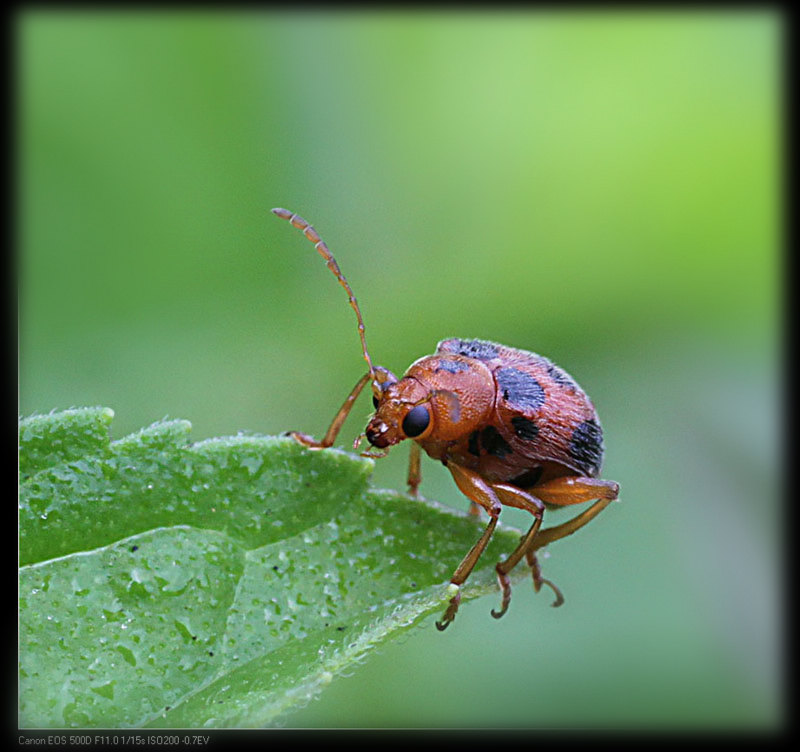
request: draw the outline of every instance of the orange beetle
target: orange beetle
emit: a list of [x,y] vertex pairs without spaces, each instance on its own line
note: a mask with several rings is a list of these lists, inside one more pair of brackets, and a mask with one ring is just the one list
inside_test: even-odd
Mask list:
[[[408,483],[411,494],[416,495],[420,480],[420,448],[447,467],[458,487],[470,501],[470,512],[477,515],[482,507],[490,517],[483,535],[462,560],[451,578],[452,598],[437,628],[443,631],[455,617],[460,601],[460,586],[465,582],[491,538],[503,505],[528,510],[535,520],[515,550],[495,567],[502,594],[501,610],[491,612],[497,619],[507,611],[512,593],[508,574],[524,556],[531,569],[536,592],[546,583],[556,593],[555,607],[563,603],[563,595],[553,583],[542,578],[535,551],[580,529],[619,495],[619,484],[597,478],[604,458],[602,430],[593,403],[567,373],[543,356],[482,340],[447,339],[439,342],[435,353],[415,361],[400,380],[386,368],[373,365],[367,348],[363,320],[354,294],[325,243],[307,221],[286,209],[271,210],[303,232],[316,248],[347,293],[356,318],[368,372],[355,384],[321,442],[297,431],[289,434],[304,445],[313,449],[331,447],[361,390],[370,382],[376,412],[354,444],[356,449],[363,438],[382,452],[364,451],[363,456],[384,457],[391,446],[412,438]],[[596,502],[573,520],[540,531],[545,507],[575,504],[592,500]]]

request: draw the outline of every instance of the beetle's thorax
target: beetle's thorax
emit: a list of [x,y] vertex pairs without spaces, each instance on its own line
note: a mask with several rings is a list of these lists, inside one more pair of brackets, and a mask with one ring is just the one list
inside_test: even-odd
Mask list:
[[494,407],[496,391],[492,374],[488,367],[479,361],[459,355],[439,354],[422,358],[413,364],[406,373],[406,378],[413,377],[422,385],[429,395],[435,419],[433,429],[425,438],[436,441],[453,441],[461,439],[486,423]]

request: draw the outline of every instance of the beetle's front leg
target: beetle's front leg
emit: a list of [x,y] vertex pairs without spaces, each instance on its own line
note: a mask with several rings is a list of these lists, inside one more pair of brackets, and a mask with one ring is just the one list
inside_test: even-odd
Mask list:
[[355,401],[370,378],[370,374],[368,372],[359,380],[335,416],[322,441],[317,441],[312,437],[304,433],[293,431],[287,434],[305,446],[311,449],[316,449],[327,448],[332,446]]
[[436,627],[442,632],[454,619],[460,603],[460,586],[466,581],[486,547],[494,531],[502,506],[496,494],[481,476],[456,464],[448,464],[448,468],[460,490],[472,501],[486,509],[490,516],[488,525],[481,537],[470,550],[459,565],[451,578],[451,588],[455,587],[455,592],[451,598],[450,603],[441,621],[436,621]]

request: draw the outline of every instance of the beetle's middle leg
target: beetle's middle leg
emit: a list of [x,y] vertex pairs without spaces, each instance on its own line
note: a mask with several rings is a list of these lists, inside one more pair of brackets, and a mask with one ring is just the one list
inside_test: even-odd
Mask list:
[[[502,599],[500,611],[491,610],[492,616],[499,618],[505,613],[509,605],[511,597],[511,587],[508,575],[524,555],[530,561],[529,555],[540,531],[545,506],[541,500],[529,492],[509,484],[499,483],[492,486],[503,504],[529,511],[535,518],[533,523],[516,548],[506,559],[496,565],[498,580],[502,590]],[[558,606],[564,601],[560,591],[552,582],[541,577],[538,566],[534,569],[531,564],[534,575],[534,588],[537,593],[543,584],[547,584],[556,594],[556,601],[551,605]]]
[[410,441],[409,466],[407,481],[410,496],[416,497],[418,493],[418,487],[421,481],[421,452],[420,445],[415,441]]

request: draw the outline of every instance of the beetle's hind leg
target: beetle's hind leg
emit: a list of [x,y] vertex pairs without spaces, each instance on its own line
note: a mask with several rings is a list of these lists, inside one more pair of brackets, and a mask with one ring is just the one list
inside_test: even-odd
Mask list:
[[536,556],[535,551],[535,543],[525,551],[526,560],[531,570],[535,592],[539,592],[544,583],[551,588],[555,594],[556,600],[550,605],[553,607],[560,607],[564,602],[564,598],[560,589],[551,581],[541,576],[541,569]]
[[592,520],[612,501],[617,500],[619,493],[619,483],[585,477],[563,477],[548,481],[533,488],[537,496],[549,504],[563,506],[595,500],[593,505],[569,521],[540,531],[532,549],[534,551],[575,532]]
[[572,534],[592,520],[612,501],[618,498],[619,486],[616,482],[580,477],[563,477],[538,485],[533,490],[547,503],[564,506],[596,499],[595,503],[585,511],[563,524],[540,530],[524,553],[532,574],[535,592],[538,592],[543,584],[548,585],[555,593],[556,599],[551,605],[558,608],[565,600],[559,588],[550,581],[541,576],[541,569],[536,556],[536,551],[550,543]]
[[[498,563],[496,570],[503,593],[500,612],[491,611],[497,619],[507,610],[511,595],[509,573],[524,555],[531,570],[535,592],[539,592],[543,584],[552,589],[557,599],[550,605],[558,608],[564,601],[563,594],[555,584],[541,576],[541,570],[535,552],[546,545],[575,532],[597,516],[610,502],[618,497],[619,486],[616,482],[584,477],[562,477],[543,483],[525,491],[509,484],[496,484],[492,486],[503,504],[528,510],[537,518],[516,549],[502,562]],[[540,531],[543,511],[543,502],[561,506],[585,502],[593,499],[598,499],[591,507],[568,522]]]

